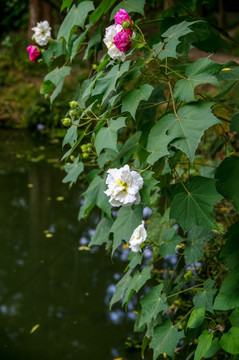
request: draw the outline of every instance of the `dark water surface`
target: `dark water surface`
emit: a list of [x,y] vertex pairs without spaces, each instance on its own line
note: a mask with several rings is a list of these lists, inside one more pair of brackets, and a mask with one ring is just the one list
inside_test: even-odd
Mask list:
[[[33,137],[28,133],[0,130],[0,137],[0,294],[0,360],[10,359],[51,360],[75,359],[84,360],[109,360],[119,357],[130,360],[140,359],[140,352],[123,349],[126,337],[132,335],[134,314],[132,305],[126,313],[116,306],[110,314],[108,304],[113,293],[115,284],[122,274],[126,265],[127,250],[119,250],[113,263],[105,253],[104,249],[95,247],[91,251],[79,250],[79,247],[87,245],[91,234],[99,220],[97,213],[92,215],[87,223],[77,221],[81,189],[76,185],[69,192],[67,185],[61,183],[64,173],[59,167],[58,160],[62,157],[61,142],[46,145],[44,138]],[[39,327],[31,334],[31,329],[36,325]]]

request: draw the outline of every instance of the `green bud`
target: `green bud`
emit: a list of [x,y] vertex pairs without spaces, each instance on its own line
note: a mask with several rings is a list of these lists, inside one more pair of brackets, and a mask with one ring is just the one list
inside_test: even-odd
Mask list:
[[34,34],[31,39],[34,41],[35,41],[35,39]]
[[87,153],[83,153],[82,155],[83,159],[85,159],[89,158],[89,154]]
[[123,21],[122,23],[122,27],[125,29],[127,29],[131,26],[130,22],[126,21]]
[[92,67],[93,70],[96,70],[98,66],[96,65],[98,64],[93,64]]
[[71,154],[70,159],[73,163],[75,161],[75,157],[76,156],[72,155]]
[[71,117],[76,117],[77,115],[77,111],[75,110],[70,110],[69,113]]
[[88,145],[86,149],[88,151],[86,152],[91,152],[92,150],[92,146],[90,146]]
[[69,118],[65,118],[61,120],[62,124],[66,127],[70,127],[72,123],[72,120]]
[[82,147],[81,148],[82,152],[85,152],[87,147],[88,146],[84,144],[80,146]]
[[70,103],[69,101],[70,108],[73,109],[77,109],[78,107],[78,102],[76,101],[71,101]]

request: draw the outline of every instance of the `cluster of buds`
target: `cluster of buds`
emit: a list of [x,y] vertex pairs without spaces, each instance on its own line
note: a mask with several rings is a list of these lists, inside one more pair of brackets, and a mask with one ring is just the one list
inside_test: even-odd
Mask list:
[[71,101],[70,103],[69,101],[70,111],[69,109],[69,114],[71,118],[67,117],[61,120],[62,124],[66,127],[70,127],[72,124],[72,119],[75,119],[78,115],[79,117],[78,109],[79,111],[79,106],[77,101]]
[[93,151],[93,145],[90,143],[85,144],[81,145],[81,147],[82,155],[83,159],[87,159],[91,156],[90,155]]

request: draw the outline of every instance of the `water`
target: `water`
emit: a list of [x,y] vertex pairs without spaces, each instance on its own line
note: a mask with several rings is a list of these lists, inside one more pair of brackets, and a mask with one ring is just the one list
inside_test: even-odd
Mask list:
[[82,190],[76,184],[69,193],[67,185],[60,182],[65,174],[59,167],[58,161],[62,155],[61,143],[46,145],[43,138],[32,137],[29,133],[0,131],[0,248],[0,359],[49,360],[60,359],[109,360],[119,357],[130,360],[140,359],[140,352],[125,350],[124,343],[127,337],[133,334],[134,305],[125,313],[119,306],[115,306],[112,312],[108,312],[108,304],[113,293],[115,284],[122,274],[127,262],[127,250],[119,250],[113,263],[102,248],[95,247],[90,251],[78,249],[87,244],[94,229],[99,220],[97,212],[91,215],[88,222],[78,222],[77,218],[80,202],[79,194]]

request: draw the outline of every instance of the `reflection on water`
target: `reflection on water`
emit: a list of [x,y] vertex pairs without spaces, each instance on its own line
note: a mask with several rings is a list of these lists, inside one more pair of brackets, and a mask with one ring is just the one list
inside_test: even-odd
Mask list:
[[[79,194],[80,190],[77,185],[69,192],[67,186],[61,183],[64,173],[44,160],[39,162],[26,161],[25,152],[39,147],[33,140],[21,134],[20,139],[12,133],[4,133],[1,138],[0,179],[0,243],[1,247],[0,260],[0,359],[47,359],[64,359],[105,360],[120,357],[127,359],[139,359],[139,353],[124,351],[124,342],[127,336],[131,334],[135,316],[132,304],[127,313],[115,305],[112,312],[108,312],[108,305],[115,288],[115,284],[121,276],[126,265],[127,250],[119,250],[113,264],[110,257],[105,255],[104,250],[96,247],[89,251],[78,251],[79,246],[86,246],[99,219],[97,213],[91,215],[87,223],[76,221],[80,204]],[[60,158],[60,144],[45,150],[48,158]],[[36,324],[40,325],[34,332],[29,333]],[[57,154],[53,152],[58,147]]]

